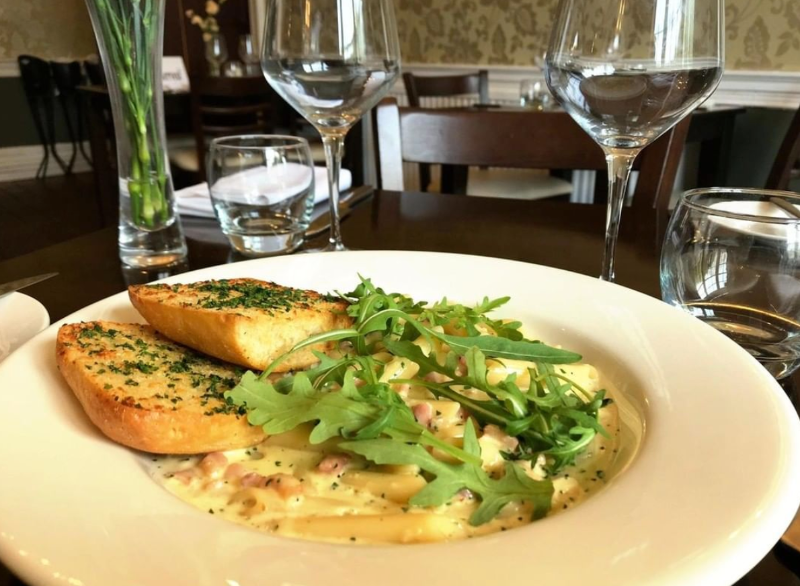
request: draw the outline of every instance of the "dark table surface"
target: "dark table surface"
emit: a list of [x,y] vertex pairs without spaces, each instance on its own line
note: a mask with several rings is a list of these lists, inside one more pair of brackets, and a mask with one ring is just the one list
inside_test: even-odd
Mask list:
[[[431,194],[379,192],[370,200],[357,207],[343,223],[344,240],[349,247],[361,249],[426,250],[499,257],[551,266],[589,275],[598,275],[601,265],[605,207],[546,201],[532,202]],[[95,301],[124,290],[127,284],[144,282],[169,275],[165,272],[122,270],[117,255],[116,228],[108,228],[83,237],[0,263],[0,282],[51,271],[59,271],[59,276],[29,288],[25,292],[43,303],[54,322]],[[660,244],[668,217],[655,211],[626,209],[623,215],[617,261],[617,283],[659,297],[658,260]],[[230,251],[214,221],[193,219],[185,221],[190,259],[183,271],[240,260]],[[756,567],[738,582],[736,586],[800,586],[800,554],[779,542]],[[22,584],[0,565],[0,586]],[[783,386],[793,399],[800,382],[799,372]],[[308,244],[312,247],[323,245],[325,238],[321,236]]]

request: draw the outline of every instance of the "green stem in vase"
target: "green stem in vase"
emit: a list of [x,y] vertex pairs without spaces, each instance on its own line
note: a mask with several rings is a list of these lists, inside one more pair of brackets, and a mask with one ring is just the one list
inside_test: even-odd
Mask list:
[[116,74],[123,97],[123,114],[129,139],[130,173],[127,184],[130,201],[130,220],[139,227],[153,228],[167,218],[167,181],[163,150],[160,144],[153,100],[152,83],[153,68],[149,61],[151,50],[157,38],[155,0],[94,0],[106,43],[111,66]]

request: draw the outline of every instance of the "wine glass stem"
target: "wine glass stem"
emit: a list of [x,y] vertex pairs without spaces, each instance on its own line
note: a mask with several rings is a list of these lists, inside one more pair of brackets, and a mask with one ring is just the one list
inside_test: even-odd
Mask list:
[[337,251],[346,250],[342,240],[340,228],[339,201],[339,178],[344,140],[344,134],[326,134],[322,135],[327,168],[331,218],[330,225],[329,245],[326,250]]
[[615,279],[614,266],[615,254],[622,209],[627,191],[628,181],[634,160],[640,149],[630,149],[604,148],[608,171],[608,204],[603,265],[601,279],[613,283]]

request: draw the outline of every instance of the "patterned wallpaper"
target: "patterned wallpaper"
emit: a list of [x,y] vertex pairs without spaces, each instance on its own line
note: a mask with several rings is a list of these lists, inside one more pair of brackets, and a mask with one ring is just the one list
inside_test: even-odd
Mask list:
[[[495,64],[529,66],[544,52],[559,0],[396,0],[403,56],[406,63]],[[728,69],[800,71],[800,0],[725,0],[727,29],[726,64]]]
[[0,0],[0,60],[15,60],[19,54],[31,54],[44,58],[68,58],[83,57],[95,52],[94,40],[88,13],[83,0]]
[[[398,8],[398,17],[404,60],[408,63],[438,63],[532,65],[535,57],[544,52],[558,0],[396,0]],[[726,0],[727,40],[727,67],[732,69],[800,71],[800,0]],[[0,0],[0,60],[9,60],[24,52],[48,58],[82,57],[95,51],[91,27],[83,0]]]

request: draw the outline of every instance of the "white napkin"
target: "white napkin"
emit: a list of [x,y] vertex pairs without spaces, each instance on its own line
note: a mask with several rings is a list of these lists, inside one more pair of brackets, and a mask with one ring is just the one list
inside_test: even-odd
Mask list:
[[[271,168],[259,167],[228,176],[218,181],[215,186],[215,196],[242,202],[267,205],[295,195],[301,190],[307,188],[311,178],[306,166],[290,163]],[[214,214],[207,182],[199,184],[175,191],[176,203],[179,214],[200,217],[213,218]],[[326,167],[314,167],[314,205],[329,199]],[[340,192],[349,189],[352,183],[352,176],[348,169],[341,169],[339,180]]]

